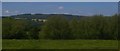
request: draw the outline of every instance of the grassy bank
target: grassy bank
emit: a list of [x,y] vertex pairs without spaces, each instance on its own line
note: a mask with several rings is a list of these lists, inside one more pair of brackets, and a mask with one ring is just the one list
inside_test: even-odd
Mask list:
[[3,44],[2,48],[5,49],[117,49],[118,45],[118,42],[114,40],[3,40],[3,42],[2,46]]

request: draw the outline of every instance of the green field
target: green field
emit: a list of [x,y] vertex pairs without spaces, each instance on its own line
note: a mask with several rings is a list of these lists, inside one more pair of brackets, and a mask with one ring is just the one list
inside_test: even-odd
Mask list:
[[2,48],[5,49],[117,49],[118,47],[118,41],[114,40],[3,40],[2,43],[3,41]]

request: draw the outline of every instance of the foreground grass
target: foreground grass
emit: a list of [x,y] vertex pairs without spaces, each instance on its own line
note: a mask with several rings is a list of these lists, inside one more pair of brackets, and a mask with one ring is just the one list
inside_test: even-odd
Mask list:
[[118,41],[114,40],[5,40],[1,41],[3,42],[2,46],[3,44],[2,48],[5,49],[117,49],[118,47]]

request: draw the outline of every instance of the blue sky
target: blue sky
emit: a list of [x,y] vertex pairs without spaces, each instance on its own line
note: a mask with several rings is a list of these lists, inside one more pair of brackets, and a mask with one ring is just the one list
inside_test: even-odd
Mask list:
[[0,1],[0,16],[2,16],[2,3]]
[[35,14],[35,13],[50,14],[66,14],[81,15],[93,15],[98,14],[109,15],[113,15],[117,13],[118,11],[118,3],[116,2],[3,2],[2,5],[2,12],[3,16],[6,15],[14,15],[19,14],[30,13]]

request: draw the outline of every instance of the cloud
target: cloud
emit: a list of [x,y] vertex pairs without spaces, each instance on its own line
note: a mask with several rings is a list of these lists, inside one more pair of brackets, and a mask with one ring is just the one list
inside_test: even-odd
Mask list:
[[19,11],[16,11],[4,10],[4,13],[19,13]]
[[33,15],[36,13],[31,13]]
[[57,8],[61,10],[65,8],[63,6],[59,6],[59,7]]
[[65,12],[67,13],[63,13],[66,14],[71,14],[69,13]]
[[8,10],[6,10],[5,13],[10,13],[10,11]]

